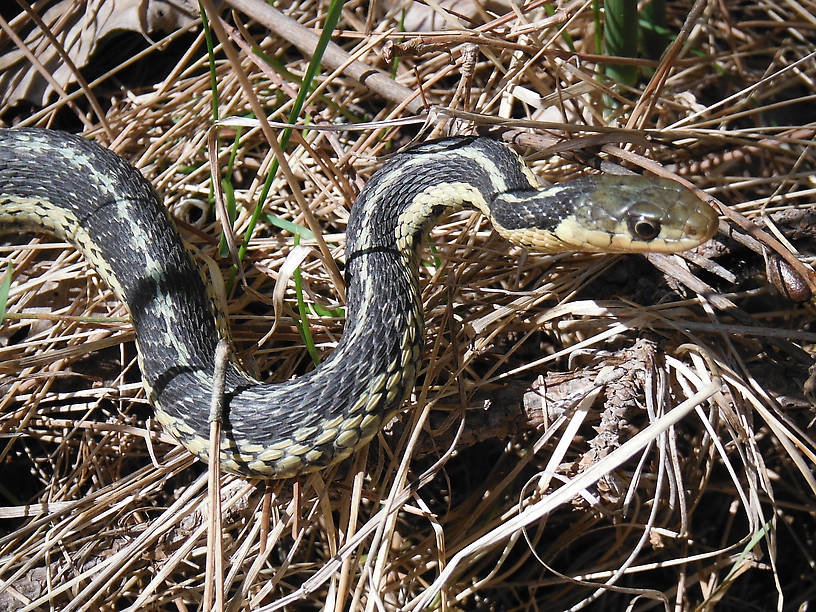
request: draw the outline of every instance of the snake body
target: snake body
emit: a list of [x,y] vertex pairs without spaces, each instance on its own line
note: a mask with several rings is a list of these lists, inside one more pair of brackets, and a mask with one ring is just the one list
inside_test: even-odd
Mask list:
[[[709,207],[674,182],[640,177],[593,177],[542,189],[521,159],[506,146],[486,138],[459,137],[426,143],[395,156],[370,179],[355,202],[347,225],[346,248],[347,315],[343,334],[335,350],[314,371],[292,380],[269,385],[257,380],[230,361],[226,375],[221,464],[227,471],[259,478],[290,477],[320,469],[346,457],[374,436],[384,422],[396,413],[413,387],[423,348],[423,313],[417,278],[418,251],[423,233],[444,212],[470,204],[487,215],[501,235],[514,242],[543,252],[578,251],[673,252],[691,248],[712,236],[717,218]],[[129,164],[111,152],[83,138],[49,130],[0,129],[0,225],[51,232],[76,246],[127,306],[134,328],[144,386],[159,423],[193,454],[208,462],[208,418],[216,344],[224,331],[200,273],[152,186]]]

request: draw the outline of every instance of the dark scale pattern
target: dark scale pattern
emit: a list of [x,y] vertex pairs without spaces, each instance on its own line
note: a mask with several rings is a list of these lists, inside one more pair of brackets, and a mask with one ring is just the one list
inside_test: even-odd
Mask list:
[[[346,242],[347,318],[343,335],[336,349],[315,371],[296,379],[273,385],[258,383],[232,365],[228,370],[221,461],[225,470],[266,478],[291,476],[313,471],[345,457],[376,434],[383,421],[396,412],[413,386],[423,346],[422,307],[416,279],[416,251],[422,232],[448,209],[470,204],[482,208],[506,230],[541,227],[552,231],[586,195],[587,187],[540,196],[533,190],[517,156],[503,145],[489,139],[455,138],[425,144],[396,156],[370,179],[350,213]],[[81,138],[43,130],[0,130],[0,223],[53,231],[78,246],[127,305],[135,328],[143,377],[160,423],[191,451],[207,461],[208,412],[214,351],[219,337],[212,308],[200,275],[149,183],[119,157]]]
[[[102,275],[115,277],[117,295],[128,307],[138,340],[143,368],[143,376],[150,387],[160,388],[180,359],[176,350],[166,339],[170,333],[179,340],[175,344],[189,347],[193,367],[212,369],[212,355],[218,339],[209,299],[198,271],[151,185],[124,160],[84,138],[45,130],[0,130],[0,193],[41,200],[70,213],[77,223],[66,227],[53,216],[42,218],[41,225],[73,243],[79,225],[93,240],[94,258],[105,262],[110,270]],[[178,323],[168,322],[163,304],[172,304]],[[104,186],[92,180],[97,172],[103,172],[106,178]],[[77,180],[78,175],[91,180]]]

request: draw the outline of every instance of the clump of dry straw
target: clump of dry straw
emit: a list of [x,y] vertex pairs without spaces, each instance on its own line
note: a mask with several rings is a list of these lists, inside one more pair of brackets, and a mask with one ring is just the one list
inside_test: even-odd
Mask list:
[[[598,169],[658,172],[685,179],[731,209],[716,241],[681,257],[539,256],[508,246],[476,212],[458,212],[432,231],[421,271],[428,332],[420,380],[402,414],[366,449],[335,468],[302,480],[263,484],[223,477],[221,547],[207,544],[209,506],[206,470],[158,430],[143,394],[127,313],[78,253],[48,236],[9,236],[0,248],[13,276],[0,335],[3,497],[0,542],[1,609],[197,609],[206,596],[219,609],[426,610],[699,609],[745,607],[791,609],[812,598],[816,479],[808,394],[812,308],[775,294],[765,276],[765,258],[807,262],[815,186],[816,8],[812,2],[669,3],[665,52],[654,60],[636,59],[641,79],[627,88],[606,80],[591,2],[404,3],[351,1],[345,7],[282,160],[243,258],[243,272],[224,295],[237,348],[266,380],[286,380],[313,367],[297,324],[296,267],[316,355],[326,356],[341,334],[344,230],[353,197],[385,156],[416,138],[485,129],[515,144],[545,180],[560,181]],[[194,251],[230,278],[233,259],[218,246],[222,228],[212,209],[216,196],[238,203],[233,233],[242,240],[275,157],[270,141],[280,139],[326,16],[324,4],[229,0],[217,11],[205,1],[214,39],[214,70],[211,75],[204,29],[195,10],[163,34],[132,33],[102,44],[88,33],[110,4],[122,15],[128,2],[113,0],[85,8],[82,41],[98,47],[84,59],[62,33],[75,31],[77,7],[3,14],[0,52],[22,86],[5,79],[0,122],[79,130],[131,160],[156,186]],[[45,27],[67,48],[44,63],[32,59],[53,43],[28,44]],[[22,90],[39,91],[45,105],[14,98]],[[205,556],[215,560],[215,575],[205,576]],[[35,82],[61,66],[60,80]],[[213,82],[219,99],[214,128]]]

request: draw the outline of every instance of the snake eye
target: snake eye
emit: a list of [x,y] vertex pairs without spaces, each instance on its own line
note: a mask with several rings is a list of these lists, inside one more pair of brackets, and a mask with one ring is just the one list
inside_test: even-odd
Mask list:
[[660,233],[661,227],[658,221],[653,220],[642,217],[638,217],[629,219],[628,224],[629,229],[634,238],[641,241],[648,242],[657,237]]

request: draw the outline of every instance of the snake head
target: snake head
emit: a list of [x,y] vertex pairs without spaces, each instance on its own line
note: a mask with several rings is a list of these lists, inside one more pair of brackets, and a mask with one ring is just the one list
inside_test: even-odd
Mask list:
[[685,187],[669,179],[628,176],[603,175],[582,179],[584,196],[577,198],[572,219],[581,228],[582,242],[603,251],[628,252],[654,252],[673,253],[691,249],[711,238],[717,231],[718,219],[714,210]]
[[[591,252],[675,253],[690,249],[706,241],[716,233],[718,221],[715,211],[686,188],[668,179],[637,176],[597,175],[542,189],[535,199],[539,203],[527,205],[525,213],[520,215],[518,221],[505,219],[503,235],[511,241],[535,250],[549,253],[574,251]],[[537,216],[532,213],[537,209],[546,210],[547,214]],[[508,200],[519,200],[516,196],[508,194]]]

